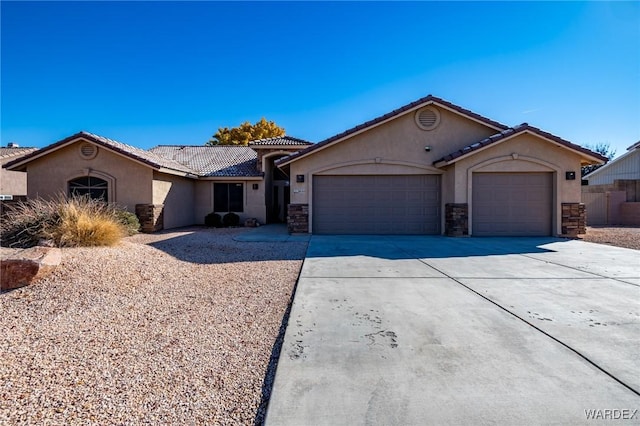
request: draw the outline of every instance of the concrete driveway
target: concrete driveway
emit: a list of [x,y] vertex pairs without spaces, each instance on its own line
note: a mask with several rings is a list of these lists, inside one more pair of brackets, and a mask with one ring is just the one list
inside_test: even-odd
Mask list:
[[590,417],[640,425],[640,388],[640,251],[554,238],[472,238],[364,236],[313,236],[303,265],[279,362],[267,416],[267,425],[299,425],[594,424]]

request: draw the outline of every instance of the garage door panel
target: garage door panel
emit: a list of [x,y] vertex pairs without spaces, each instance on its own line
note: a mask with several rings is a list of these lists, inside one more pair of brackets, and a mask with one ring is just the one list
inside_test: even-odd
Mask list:
[[436,175],[413,175],[401,176],[313,176],[313,233],[358,234],[440,234],[440,177]]
[[474,173],[473,178],[472,211],[473,219],[473,236],[538,236],[551,235],[553,204],[553,178],[551,173]]

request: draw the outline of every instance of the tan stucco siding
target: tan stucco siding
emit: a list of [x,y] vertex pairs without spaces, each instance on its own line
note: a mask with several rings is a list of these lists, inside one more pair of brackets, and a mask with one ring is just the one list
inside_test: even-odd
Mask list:
[[100,147],[94,159],[86,160],[80,156],[79,147],[82,142],[77,142],[49,153],[42,158],[34,160],[27,165],[27,194],[29,198],[51,198],[61,193],[67,193],[69,180],[82,176],[92,175],[100,177],[112,183],[109,192],[111,202],[115,202],[135,213],[135,204],[147,204],[152,202],[152,169]]
[[15,159],[15,157],[10,157],[0,161],[0,195],[20,195],[22,196],[27,195],[27,172],[22,172],[10,171],[1,167],[4,164]]
[[188,226],[195,223],[194,211],[195,189],[195,183],[192,179],[155,172],[154,171],[152,186],[153,200],[153,204],[164,204],[164,216],[163,223],[165,229],[169,229],[184,226]]
[[[473,206],[472,194],[473,172],[546,172],[553,173],[553,185],[554,211],[553,224],[556,234],[561,234],[561,204],[581,202],[580,155],[530,134],[522,134],[489,147],[455,163],[454,174],[454,191],[456,203],[469,203],[469,223],[472,224]],[[576,172],[576,180],[565,180],[565,172]]]
[[206,215],[212,212],[213,208],[213,201],[212,194],[213,196],[212,181],[196,181],[194,185],[194,223],[201,225],[205,224],[204,220]]
[[[415,122],[415,113],[411,112],[343,141],[318,151],[291,164],[292,188],[291,199],[292,203],[309,203],[309,199],[311,176],[315,174],[407,174],[443,173],[431,165],[434,161],[458,149],[496,133],[494,130],[439,107],[440,123],[434,130],[426,131],[419,128]],[[294,177],[299,174],[305,175],[305,183],[296,183]],[[429,145],[430,151],[424,150]]]
[[[265,185],[263,180],[248,180],[226,179],[221,179],[215,181],[209,180],[196,181],[194,199],[195,197],[195,223],[200,224],[204,224],[204,217],[213,211],[214,207],[213,199],[214,187],[214,182],[220,182],[243,183],[243,212],[238,212],[241,222],[249,218],[256,218],[262,224],[266,223],[266,212],[264,187]],[[258,190],[253,190],[253,184],[258,184]],[[223,215],[228,212],[215,212]]]

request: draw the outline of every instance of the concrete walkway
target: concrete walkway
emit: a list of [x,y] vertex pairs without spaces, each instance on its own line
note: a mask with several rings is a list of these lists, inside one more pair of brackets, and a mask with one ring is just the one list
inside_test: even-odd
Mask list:
[[640,424],[640,376],[640,252],[579,241],[548,238],[489,238],[313,236],[304,262],[281,353],[267,416],[267,425],[306,425],[593,424],[587,416],[619,416],[619,423]]
[[234,237],[234,240],[246,242],[305,242],[309,241],[311,236],[309,234],[291,235],[288,233],[286,224],[268,224],[247,230],[247,231]]

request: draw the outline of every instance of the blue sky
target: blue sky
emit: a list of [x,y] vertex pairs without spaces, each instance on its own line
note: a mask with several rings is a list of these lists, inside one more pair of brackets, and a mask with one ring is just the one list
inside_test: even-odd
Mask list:
[[16,142],[24,146],[45,146],[83,129],[146,149],[159,144],[204,144],[221,125],[231,127],[265,117],[286,128],[288,134],[316,142],[385,113],[430,93],[507,125],[529,123],[579,144],[609,143],[619,155],[640,138],[640,2],[424,2],[402,3],[369,2],[307,3],[285,2],[190,2],[1,2],[1,143]]

